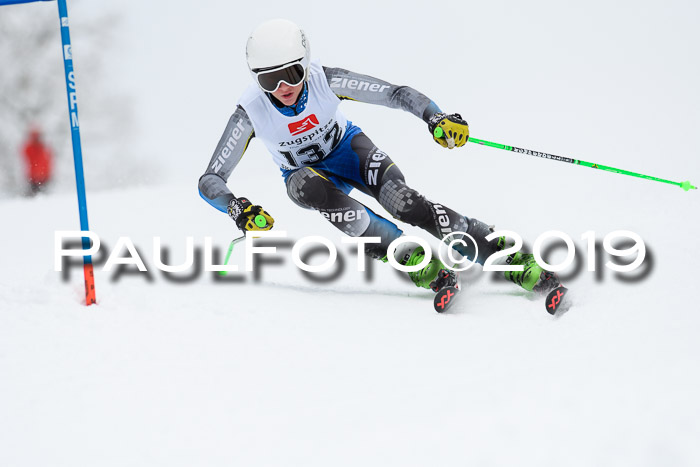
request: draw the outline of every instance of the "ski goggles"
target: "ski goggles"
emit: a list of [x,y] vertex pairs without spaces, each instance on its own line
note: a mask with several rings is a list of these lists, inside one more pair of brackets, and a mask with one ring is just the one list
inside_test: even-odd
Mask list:
[[302,83],[305,78],[305,69],[300,60],[293,62],[274,68],[254,71],[255,76],[260,87],[265,91],[271,93],[275,92],[283,82],[290,86],[296,86]]

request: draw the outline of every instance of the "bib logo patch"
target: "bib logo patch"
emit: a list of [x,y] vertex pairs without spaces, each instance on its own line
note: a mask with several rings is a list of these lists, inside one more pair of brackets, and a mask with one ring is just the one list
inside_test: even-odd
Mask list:
[[296,122],[291,123],[288,125],[291,135],[297,135],[307,131],[313,128],[319,124],[319,122],[315,114],[312,114],[303,120]]

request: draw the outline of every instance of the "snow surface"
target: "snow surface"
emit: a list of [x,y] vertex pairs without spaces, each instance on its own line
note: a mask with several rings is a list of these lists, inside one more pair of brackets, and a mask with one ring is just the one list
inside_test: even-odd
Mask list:
[[[475,146],[448,152],[433,144],[422,123],[406,113],[348,102],[342,108],[402,168],[409,185],[465,214],[519,233],[530,244],[544,231],[556,229],[571,235],[585,260],[583,233],[593,229],[600,241],[606,233],[624,228],[638,233],[649,247],[646,278],[626,283],[599,263],[602,279],[584,269],[569,280],[576,306],[559,320],[548,316],[541,301],[477,271],[466,276],[461,303],[451,314],[433,313],[430,294],[402,281],[387,265],[375,264],[372,282],[351,270],[355,258],[319,214],[300,210],[287,198],[280,178],[261,144],[254,142],[229,183],[235,192],[265,206],[292,239],[321,234],[335,241],[348,264],[338,280],[318,284],[302,277],[282,248],[283,265],[264,265],[261,279],[221,283],[204,274],[186,283],[172,283],[154,268],[152,238],[159,235],[172,252],[172,264],[184,261],[187,235],[201,248],[206,235],[222,250],[236,233],[230,221],[200,200],[195,187],[239,93],[249,80],[241,47],[253,23],[287,13],[288,2],[271,2],[269,9],[239,11],[238,6],[204,1],[196,17],[181,2],[167,9],[131,1],[125,4],[127,38],[113,78],[141,101],[138,117],[144,130],[130,157],[151,158],[162,165],[149,186],[104,190],[86,173],[91,226],[109,248],[123,235],[132,238],[152,273],[120,276],[96,268],[98,307],[82,306],[82,276],[76,267],[66,283],[54,269],[54,231],[78,229],[75,195],[64,193],[0,201],[2,228],[0,283],[0,466],[285,466],[370,465],[692,466],[700,464],[700,392],[696,252],[700,192],[683,193],[680,188]],[[387,4],[355,2],[337,23],[338,11],[308,10],[288,16],[306,28],[315,52],[324,62],[411,85],[431,96],[447,111],[459,111],[471,122],[472,136],[700,184],[700,163],[691,141],[700,126],[697,54],[696,3],[672,2],[662,8],[651,2],[591,3],[575,7],[554,2],[455,5],[430,35],[420,34],[434,9],[397,9]],[[97,5],[71,10],[77,52],[80,25]],[[235,249],[232,261],[242,264],[242,248]],[[381,213],[373,199],[360,198]],[[441,62],[439,74],[426,67]]]

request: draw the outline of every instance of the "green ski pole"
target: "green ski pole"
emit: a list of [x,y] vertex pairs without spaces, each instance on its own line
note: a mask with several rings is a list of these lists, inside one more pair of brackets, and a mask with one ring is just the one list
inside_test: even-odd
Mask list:
[[[224,262],[224,266],[227,265],[232,254],[233,249],[236,244],[242,241],[246,238],[244,234],[243,236],[233,239],[230,244],[226,254]],[[262,228],[266,226],[267,222],[264,216],[260,215],[257,215],[254,220],[257,225]],[[227,271],[219,271],[219,275],[223,276],[227,274]]]
[[[697,187],[692,185],[689,181],[680,182],[676,182],[652,176],[642,174],[599,164],[537,151],[515,147],[469,137],[468,141],[473,143],[537,157],[554,160],[606,171],[645,179],[669,184],[679,186],[685,191],[692,189],[697,189]],[[434,131],[435,138],[439,138],[444,136],[443,128],[437,127]]]

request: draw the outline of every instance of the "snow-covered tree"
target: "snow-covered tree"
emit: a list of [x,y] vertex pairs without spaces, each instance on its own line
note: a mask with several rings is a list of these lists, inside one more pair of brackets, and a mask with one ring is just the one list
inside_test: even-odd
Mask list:
[[[55,156],[54,189],[71,188],[73,172],[71,160],[72,155],[58,14],[55,2],[0,6],[0,195],[5,196],[22,193],[25,189],[24,166],[21,154],[21,147],[31,126],[39,127],[45,141],[52,149]],[[97,167],[109,171],[110,162],[116,159],[129,130],[130,108],[128,99],[111,91],[104,81],[105,58],[115,42],[116,28],[119,23],[117,14],[108,12],[87,21],[75,21],[74,12],[80,8],[81,1],[71,1],[71,29],[83,144],[87,167]],[[121,134],[115,135],[114,128],[119,128]]]

